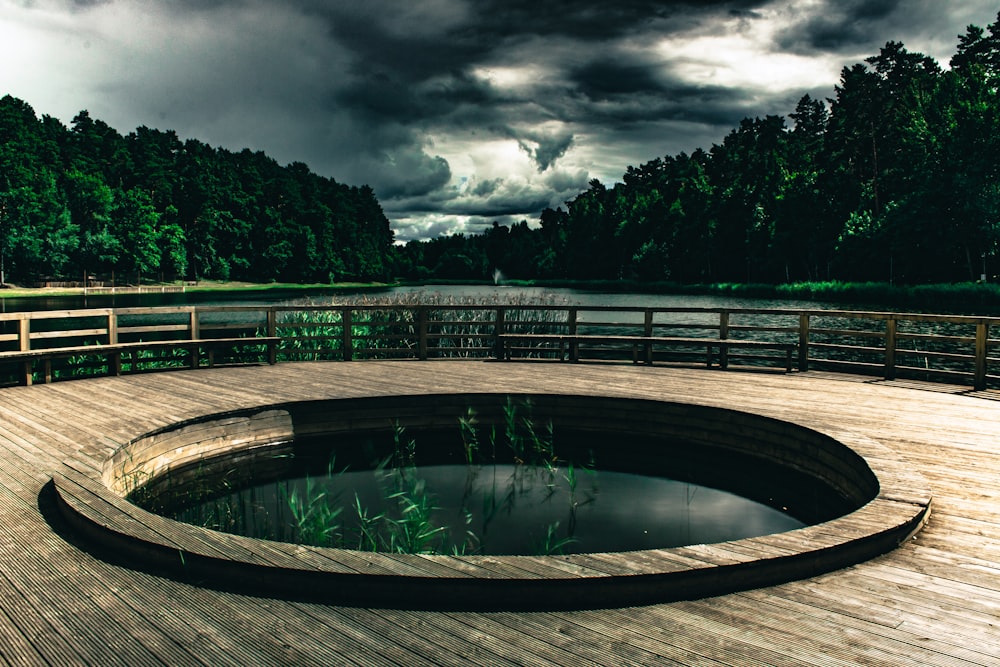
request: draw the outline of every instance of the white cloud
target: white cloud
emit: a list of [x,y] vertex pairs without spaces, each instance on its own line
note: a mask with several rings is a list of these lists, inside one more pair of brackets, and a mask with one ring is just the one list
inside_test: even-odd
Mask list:
[[532,89],[551,74],[551,70],[538,64],[527,63],[527,64],[498,65],[474,67],[471,71],[472,75],[494,87],[499,90],[506,91],[524,91]]
[[695,84],[719,86],[729,88],[750,88],[771,94],[794,90],[808,90],[819,81],[834,81],[842,65],[831,58],[809,58],[797,55],[768,52],[765,44],[745,37],[700,37],[682,44],[664,43],[662,50],[664,56],[674,64],[672,68],[682,79]]
[[775,34],[790,27],[793,22],[823,9],[823,2],[797,2],[792,5],[762,11],[757,18],[732,18],[706,32],[699,31],[688,36],[675,36],[662,40],[657,46],[657,52],[672,73],[693,84],[738,89],[751,89],[766,95],[798,90],[805,91],[812,89],[819,82],[835,82],[843,65],[842,59],[832,54],[815,53],[807,55],[776,50]]
[[24,5],[4,0],[0,0],[0,62],[4,63],[0,75],[0,90],[24,99],[36,107],[36,111],[68,120],[80,109],[79,100],[91,96],[94,77],[100,76],[105,67],[103,54],[104,40],[102,35],[86,24],[82,25],[54,2]]

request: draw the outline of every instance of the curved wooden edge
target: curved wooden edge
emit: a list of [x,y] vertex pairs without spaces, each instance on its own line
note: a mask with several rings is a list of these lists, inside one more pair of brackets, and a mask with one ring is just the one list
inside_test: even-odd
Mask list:
[[712,596],[787,582],[833,571],[891,551],[921,527],[929,516],[930,506],[877,499],[858,512],[838,520],[785,533],[725,543],[639,552],[537,557],[514,556],[490,557],[405,556],[310,548],[225,535],[185,525],[178,533],[154,520],[136,508],[118,506],[113,497],[76,476],[57,474],[52,481],[63,516],[83,535],[135,567],[197,584],[250,594],[355,606],[447,610],[541,610],[622,607]]
[[879,482],[878,496],[847,516],[788,532],[722,543],[645,551],[554,556],[431,556],[384,554],[286,544],[230,535],[180,523],[142,510],[111,491],[94,471],[75,469],[69,461],[53,478],[52,487],[64,519],[104,553],[135,568],[148,570],[201,585],[252,594],[369,607],[452,610],[529,610],[606,608],[700,598],[771,585],[822,574],[869,559],[892,550],[924,525],[930,515],[931,496],[925,481],[882,444],[847,432],[813,429],[829,436],[864,459]]

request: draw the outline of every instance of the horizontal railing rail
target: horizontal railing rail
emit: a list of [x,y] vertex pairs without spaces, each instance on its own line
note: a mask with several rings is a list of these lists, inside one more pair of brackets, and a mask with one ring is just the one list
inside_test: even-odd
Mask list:
[[[798,370],[819,369],[874,375],[888,379],[909,378],[965,384],[979,390],[1000,384],[1000,318],[914,313],[781,309],[547,305],[543,304],[442,304],[408,305],[363,303],[328,305],[261,305],[137,307],[0,313],[0,366],[10,370],[6,380],[31,383],[43,375],[47,379],[116,372],[223,363],[276,363],[280,361],[469,357],[501,357],[504,337],[518,337],[521,356],[542,358],[561,355],[552,341],[573,345],[573,359],[607,358],[620,354],[623,337],[661,341],[700,339],[732,342],[720,348],[730,364],[769,365],[781,356],[768,353],[767,346],[737,341],[762,341],[787,350],[792,346]],[[656,361],[689,361],[703,356],[703,350],[656,348]],[[129,357],[124,370],[119,354]]]

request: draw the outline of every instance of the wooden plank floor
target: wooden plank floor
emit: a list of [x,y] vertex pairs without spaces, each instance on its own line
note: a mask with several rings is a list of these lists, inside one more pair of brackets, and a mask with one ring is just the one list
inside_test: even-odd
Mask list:
[[[828,374],[780,374],[606,364],[494,363],[478,361],[306,363],[188,371],[0,389],[0,616],[0,660],[11,665],[256,665],[260,664],[373,665],[471,664],[492,665],[1000,665],[1000,403],[994,395],[918,383],[896,384]],[[101,463],[123,439],[200,414],[293,400],[450,391],[552,392],[662,398],[737,409],[864,434],[896,450],[927,478],[934,495],[933,515],[924,530],[894,552],[853,567],[806,580],[714,598],[625,609],[523,613],[431,612],[353,608],[247,596],[189,585],[109,563],[80,549],[54,518],[44,485],[65,466],[98,474]]]

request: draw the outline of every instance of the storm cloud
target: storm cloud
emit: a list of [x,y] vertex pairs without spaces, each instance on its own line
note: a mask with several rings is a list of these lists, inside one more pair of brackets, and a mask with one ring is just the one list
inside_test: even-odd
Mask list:
[[716,143],[744,117],[789,113],[800,96],[831,97],[841,69],[874,54],[890,39],[934,57],[945,66],[967,24],[988,25],[996,19],[997,5],[981,0],[944,3],[937,0],[774,0],[660,1],[421,0],[416,2],[299,0],[0,0],[0,89],[67,123],[83,108],[125,133],[143,124],[226,148],[263,150],[282,162],[298,161],[343,183],[372,185],[401,240],[479,229],[498,222],[535,221],[543,207],[563,205],[596,178],[611,183],[630,165]]

